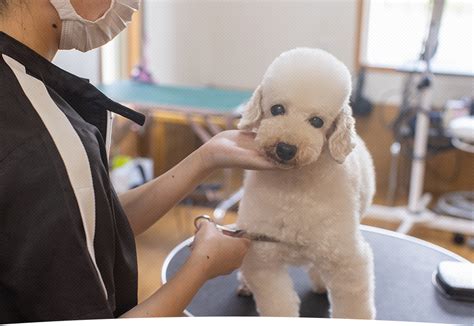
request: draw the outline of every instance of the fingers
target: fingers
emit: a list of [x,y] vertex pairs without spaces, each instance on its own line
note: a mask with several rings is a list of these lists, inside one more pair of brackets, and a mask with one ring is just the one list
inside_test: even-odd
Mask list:
[[247,163],[247,164],[252,166],[251,170],[276,170],[278,167],[275,162],[272,161],[266,157],[261,155],[259,152],[252,157],[252,161]]
[[233,231],[228,230],[224,229],[223,228],[222,233],[228,236],[232,236],[233,237],[238,238],[242,237],[245,233],[243,230]]
[[213,225],[214,224],[210,219],[205,216],[200,216],[194,220],[195,231],[194,232],[195,235],[194,240],[187,246],[192,250],[193,250],[196,244],[197,238],[205,237],[208,232],[208,228],[211,224]]
[[263,153],[257,149],[247,148],[242,147],[240,148],[236,148],[234,149],[236,156],[234,165],[246,169],[254,170],[269,169],[276,169],[277,167],[276,163],[274,162]]
[[232,236],[228,236],[228,238],[233,238],[231,239],[227,239],[234,247],[243,246],[245,250],[245,251],[249,248],[251,244],[251,240],[248,239],[248,238]]
[[210,223],[213,223],[210,218],[210,217],[206,215],[202,215],[195,218],[194,223],[194,227],[195,225],[196,230],[199,230],[203,221],[206,221]]
[[239,241],[240,239],[242,243],[247,249],[249,248],[251,244],[251,240],[246,238],[239,238]]
[[222,233],[227,236],[234,238],[233,240],[238,240],[234,242],[238,242],[235,244],[244,245],[247,250],[249,248],[251,244],[251,240],[249,238],[245,237],[245,231],[241,230],[240,230],[237,232],[232,232],[224,230],[222,230]]
[[248,137],[252,139],[255,139],[256,137],[256,133],[252,131],[239,131],[241,135]]
[[275,170],[278,168],[276,164],[272,161],[266,158],[262,158],[260,162],[259,170]]
[[196,232],[200,230],[205,224],[210,224],[211,222],[205,219],[201,219],[197,220],[195,224],[196,228]]
[[225,228],[218,229],[216,225],[209,216],[205,215],[201,215],[194,219],[195,233],[195,238],[193,242],[190,246],[192,250],[196,242],[209,241],[215,242],[223,241],[234,246],[243,246],[245,251],[250,245],[250,240],[245,238],[241,238],[242,233],[237,233],[225,230]]

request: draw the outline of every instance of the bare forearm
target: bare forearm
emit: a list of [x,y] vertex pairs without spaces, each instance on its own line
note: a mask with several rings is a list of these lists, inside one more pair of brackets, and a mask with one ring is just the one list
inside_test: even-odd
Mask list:
[[197,225],[198,229],[193,240],[192,251],[190,257],[171,280],[164,285],[149,298],[145,301],[123,315],[122,317],[158,317],[181,316],[183,311],[188,305],[197,292],[207,280],[211,279],[220,275],[227,275],[240,266],[250,245],[250,240],[242,238],[235,238],[227,236],[220,232],[213,223],[206,220],[201,220]]
[[139,234],[147,229],[197,186],[201,181],[215,169],[220,168],[265,169],[275,169],[274,164],[267,160],[258,149],[255,140],[255,134],[253,133],[230,130],[218,134],[172,169],[158,178],[138,188],[129,191],[121,195],[120,199],[135,235]]
[[207,280],[204,264],[191,257],[174,277],[174,278],[164,285],[149,298],[122,316],[120,317],[128,318],[151,317],[165,317],[182,316],[183,312],[199,289]]
[[122,205],[129,219],[130,224],[133,230],[135,235],[141,234],[165,214],[197,186],[211,171],[204,163],[198,151],[196,151],[170,170],[152,181],[142,186],[126,192],[119,197]]

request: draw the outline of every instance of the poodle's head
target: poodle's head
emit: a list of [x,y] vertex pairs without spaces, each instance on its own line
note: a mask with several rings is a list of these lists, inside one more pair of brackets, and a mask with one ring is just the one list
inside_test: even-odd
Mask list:
[[328,150],[333,159],[339,163],[343,163],[346,157],[353,150],[355,137],[354,120],[348,103],[351,90],[351,76],[345,65],[330,54],[322,50],[305,48],[297,48],[284,53],[274,60],[266,72],[262,82],[257,88],[246,106],[238,129],[253,130],[257,133],[256,141],[262,151],[282,168],[300,167],[316,161],[324,150]]

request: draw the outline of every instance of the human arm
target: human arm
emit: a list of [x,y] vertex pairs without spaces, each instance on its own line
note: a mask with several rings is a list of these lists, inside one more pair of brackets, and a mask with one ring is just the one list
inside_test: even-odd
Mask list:
[[123,193],[118,197],[127,215],[134,234],[137,235],[145,231],[196,187],[211,173],[218,168],[270,169],[274,167],[258,150],[254,139],[255,133],[233,130],[220,133],[187,157],[177,165],[159,177],[141,186]]
[[228,274],[240,266],[250,244],[249,240],[241,238],[234,238],[224,235],[218,231],[212,223],[202,219],[199,230],[196,234],[192,247],[192,252],[190,257],[174,277],[146,300],[121,316],[127,318],[150,317],[161,317],[180,316],[193,297],[206,281],[220,275]]

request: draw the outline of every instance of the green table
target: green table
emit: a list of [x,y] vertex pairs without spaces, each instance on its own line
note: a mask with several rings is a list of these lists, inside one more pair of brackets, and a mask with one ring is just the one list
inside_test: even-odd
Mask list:
[[215,114],[224,115],[235,114],[235,109],[240,105],[249,99],[252,93],[251,91],[235,90],[207,87],[190,87],[172,86],[156,84],[149,84],[131,81],[120,81],[110,84],[99,85],[99,89],[111,98],[118,102],[132,104],[137,106],[176,110],[194,113]]
[[[145,133],[148,137],[147,154],[152,157],[155,162],[154,175],[159,175],[167,169],[168,158],[166,153],[173,153],[173,149],[166,137],[166,124],[174,124],[189,125],[196,135],[204,142],[223,129],[230,129],[235,128],[235,121],[240,115],[236,110],[240,105],[248,101],[253,91],[235,90],[207,87],[186,87],[144,83],[125,80],[107,84],[99,85],[99,89],[112,99],[143,113],[147,116],[147,122],[145,126]],[[113,133],[120,132],[116,129]]]

